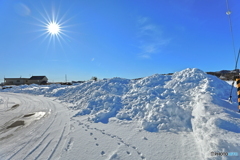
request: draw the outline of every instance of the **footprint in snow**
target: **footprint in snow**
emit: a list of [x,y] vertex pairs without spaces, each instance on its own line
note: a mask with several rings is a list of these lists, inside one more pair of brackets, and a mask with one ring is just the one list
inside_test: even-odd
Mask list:
[[73,138],[72,136],[68,142],[67,146],[65,150],[68,151],[70,150],[73,144]]
[[89,125],[85,124],[86,127],[89,128]]
[[[116,144],[120,145],[122,144],[128,147],[130,147],[135,150],[140,157],[142,159],[146,159],[143,154],[139,151],[138,151],[137,147],[133,146],[132,145],[125,142],[122,138],[112,134],[106,133],[105,130],[102,130],[95,127],[96,128],[91,128],[90,125],[82,123],[84,124],[81,125],[85,125],[81,127],[84,128],[86,127],[85,131],[88,131],[88,129],[93,130],[100,132],[104,135],[108,136],[110,138],[116,138],[117,141],[120,141]],[[102,151],[101,154],[102,156],[106,154],[105,151]],[[127,154],[130,155],[131,155],[131,152],[130,151],[126,151]],[[142,139],[147,140],[149,140],[145,137],[142,137]],[[99,146],[99,143],[95,143],[96,146]],[[90,136],[94,135],[92,134],[94,133],[90,132]],[[96,136],[94,139],[95,140],[97,140]]]
[[70,129],[72,132],[75,128],[71,123],[70,128]]
[[143,140],[149,140],[145,137],[143,137]]
[[83,125],[83,123],[82,123],[78,121],[77,120],[78,124],[79,125]]

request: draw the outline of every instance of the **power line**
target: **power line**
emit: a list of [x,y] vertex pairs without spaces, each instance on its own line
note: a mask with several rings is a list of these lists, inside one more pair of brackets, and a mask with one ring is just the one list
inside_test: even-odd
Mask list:
[[226,0],[227,10],[226,14],[228,15],[229,24],[230,26],[230,30],[232,41],[233,48],[235,61],[237,61],[236,56],[235,44],[233,31],[232,27],[231,12],[229,8],[228,0]]
[[[237,71],[238,59],[239,59],[240,49],[237,56],[236,58],[236,56],[235,43],[233,31],[232,27],[231,12],[229,8],[229,5],[228,0],[226,0],[227,11],[226,13],[228,16],[229,23],[231,36],[232,40],[232,44],[234,53],[235,63],[235,71]],[[229,100],[231,103],[232,101],[232,93],[234,82],[234,78],[235,78],[234,76],[233,80],[230,93]]]

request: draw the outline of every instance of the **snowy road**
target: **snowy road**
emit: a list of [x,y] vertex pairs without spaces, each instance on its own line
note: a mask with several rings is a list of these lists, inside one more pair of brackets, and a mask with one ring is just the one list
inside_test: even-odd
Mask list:
[[127,160],[136,159],[142,160],[147,159],[155,160],[160,159],[186,159],[190,157],[192,159],[200,159],[197,145],[192,134],[187,132],[178,134],[165,132],[159,133],[153,133],[142,130],[140,126],[135,122],[120,122],[114,118],[107,124],[99,123],[94,123],[88,120],[88,116],[71,117],[72,112],[64,105],[46,97],[23,94],[7,93],[0,93],[0,154],[0,160],[15,160],[24,159],[28,160],[39,159],[67,159],[71,160],[84,159],[100,159],[104,160],[123,159]]
[[62,150],[65,144],[66,138],[69,132],[69,111],[67,111],[67,107],[48,98],[41,96],[36,96],[23,94],[5,93],[0,93],[0,99],[3,99],[0,102],[0,159],[7,159],[11,160],[20,159],[27,159],[31,160],[36,159],[59,159],[61,156]]

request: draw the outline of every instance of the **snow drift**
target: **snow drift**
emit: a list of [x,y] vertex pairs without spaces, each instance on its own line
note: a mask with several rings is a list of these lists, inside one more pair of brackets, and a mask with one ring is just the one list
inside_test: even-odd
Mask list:
[[[71,109],[78,111],[75,116],[89,115],[89,121],[108,123],[111,117],[116,118],[120,121],[135,121],[139,122],[142,128],[150,132],[159,132],[163,131],[178,132],[193,132],[195,136],[196,141],[200,143],[204,159],[212,158],[205,154],[212,151],[231,152],[238,151],[240,146],[239,136],[240,130],[240,114],[236,113],[237,103],[231,103],[227,100],[229,96],[231,86],[227,83],[214,76],[208,75],[203,71],[195,69],[186,69],[176,73],[171,76],[157,74],[138,80],[133,80],[118,78],[107,79],[96,81],[90,81],[81,84],[70,86],[52,85],[43,87],[38,85],[20,86],[5,90],[3,91],[30,93],[31,94],[41,94],[52,97],[58,97],[59,100],[74,104]],[[233,101],[237,102],[236,89],[234,89]]]

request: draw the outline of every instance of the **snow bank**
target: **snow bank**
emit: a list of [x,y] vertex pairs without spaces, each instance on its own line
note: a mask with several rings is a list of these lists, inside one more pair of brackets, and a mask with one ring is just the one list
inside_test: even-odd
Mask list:
[[[75,116],[89,115],[89,120],[96,122],[108,123],[110,118],[114,117],[120,120],[140,122],[142,128],[150,132],[168,131],[175,132],[193,132],[197,142],[202,150],[202,157],[205,159],[212,159],[210,152],[232,152],[239,151],[240,143],[240,114],[234,111],[237,107],[237,103],[229,103],[228,99],[231,86],[227,83],[214,76],[209,75],[198,69],[186,69],[169,76],[157,74],[138,80],[131,80],[120,78],[105,79],[98,81],[89,81],[78,85],[70,86],[52,85],[43,87],[38,85],[22,86],[4,90],[4,91],[19,92],[34,94],[42,94],[46,96],[54,96],[63,101],[74,104],[72,108],[78,112]],[[233,94],[233,101],[237,102],[236,90],[234,87]],[[214,157],[217,159],[223,157]]]

